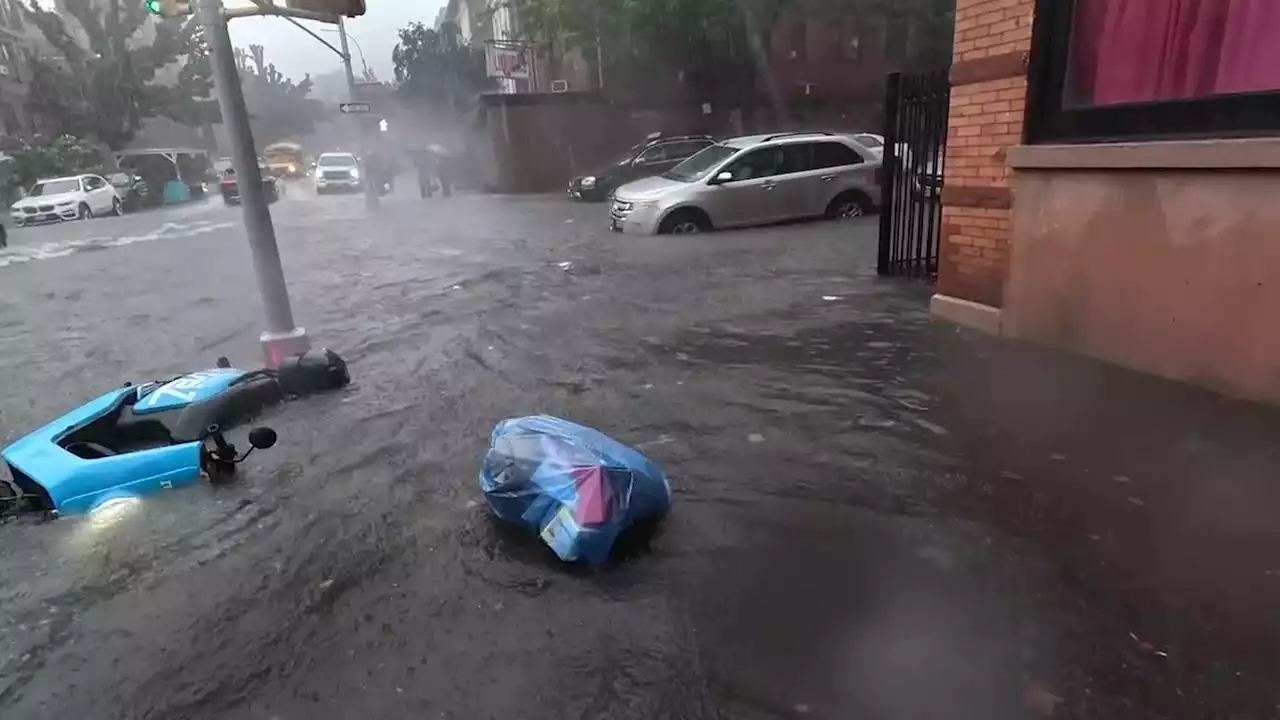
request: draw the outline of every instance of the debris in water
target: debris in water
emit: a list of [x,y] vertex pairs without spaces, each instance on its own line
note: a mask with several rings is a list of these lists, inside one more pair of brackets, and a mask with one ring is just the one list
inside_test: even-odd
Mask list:
[[765,438],[762,434],[756,433],[751,433],[747,436],[747,440],[752,443],[761,443],[765,442]]
[[1020,480],[1025,479],[1018,473],[1006,470],[1000,473],[1000,477],[1005,479]]
[[1097,541],[1101,540],[1100,536],[1096,534],[1089,534],[1088,537],[1090,540]]
[[566,271],[572,268],[572,262],[568,261],[564,261],[557,264],[558,267]]
[[1060,453],[1054,453],[1049,457],[1056,461],[1063,461],[1067,460],[1067,455]]
[[677,360],[684,361],[689,360],[689,355],[682,352],[678,352],[675,356]]
[[1145,506],[1145,502],[1141,498],[1130,496],[1127,501],[1137,506]]
[[825,301],[837,301],[841,299],[841,296],[825,295],[821,297]]
[[595,565],[606,561],[617,537],[637,523],[662,517],[670,509],[671,493],[669,483],[660,469],[640,453],[590,428],[551,416],[532,416],[505,420],[494,429],[489,450],[480,469],[480,486],[491,509],[498,518],[521,525],[534,533],[564,561],[584,560]]
[[810,712],[810,708],[808,704],[800,703],[794,706],[794,709],[797,714],[807,714]]
[[572,224],[576,221],[572,218],[564,220],[564,224]]
[[455,284],[449,289],[454,290],[459,290],[463,287],[459,284]]
[[319,584],[319,588],[322,590],[326,590],[334,584],[334,579],[326,579]]
[[1116,476],[1112,479],[1116,482],[1119,483],[1127,484],[1131,482],[1130,478],[1126,476],[1120,475],[1122,476]]

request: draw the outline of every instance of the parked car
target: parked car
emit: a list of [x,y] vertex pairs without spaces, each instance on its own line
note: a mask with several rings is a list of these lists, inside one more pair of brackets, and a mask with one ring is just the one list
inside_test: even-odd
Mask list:
[[144,208],[156,207],[163,203],[163,199],[158,192],[153,192],[149,183],[140,175],[127,172],[117,172],[106,177],[108,181],[116,191],[122,202],[124,212],[134,212]]
[[662,175],[627,184],[616,190],[610,213],[610,226],[614,231],[643,234],[690,234],[721,228],[767,223],[806,217],[855,218],[868,213],[879,204],[879,157],[850,136],[819,132],[790,132],[734,138],[708,147]]
[[[234,168],[229,168],[224,171],[220,186],[222,196],[226,205],[235,205],[240,203],[240,193]],[[280,181],[270,173],[265,163],[259,165],[263,190],[269,203],[274,203],[279,199],[282,193]]]
[[81,175],[41,180],[35,184],[25,198],[13,204],[10,209],[10,216],[14,224],[18,226],[91,218],[96,215],[123,214],[123,203],[113,187],[101,175],[83,174]]
[[360,162],[354,153],[322,153],[318,159],[315,174],[315,186],[317,194],[323,194],[331,192],[350,192],[359,191],[363,188]]
[[856,141],[882,159],[886,140],[882,135],[871,133],[857,133],[852,136]]
[[569,185],[569,194],[576,199],[588,201],[604,201],[618,187],[634,180],[661,174],[669,170],[689,157],[714,143],[710,136],[698,135],[664,136],[656,133],[647,137],[645,141],[634,146],[613,161],[591,173],[574,178]]

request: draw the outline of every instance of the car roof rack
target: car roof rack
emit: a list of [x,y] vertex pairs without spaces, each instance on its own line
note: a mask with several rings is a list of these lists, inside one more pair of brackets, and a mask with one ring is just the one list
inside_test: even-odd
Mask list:
[[791,132],[785,132],[767,136],[760,142],[767,142],[782,138],[789,137],[812,135],[833,136],[835,135],[833,133],[825,131],[795,131]]

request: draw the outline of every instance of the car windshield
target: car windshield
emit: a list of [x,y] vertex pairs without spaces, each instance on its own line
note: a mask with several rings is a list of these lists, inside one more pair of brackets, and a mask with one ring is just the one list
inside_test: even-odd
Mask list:
[[883,146],[883,143],[877,137],[870,135],[857,135],[855,139],[868,147],[875,149]]
[[132,182],[132,177],[126,173],[115,173],[108,177],[108,181],[115,187],[128,187]]
[[354,167],[356,164],[354,157],[342,155],[336,155],[332,156],[322,156],[317,164],[321,167]]
[[685,182],[695,182],[705,176],[724,161],[736,153],[737,149],[729,146],[717,144],[707,147],[683,161],[670,170],[662,174],[662,177]]
[[34,197],[45,196],[50,196],[76,192],[80,190],[80,181],[74,178],[37,183],[32,189],[30,195]]

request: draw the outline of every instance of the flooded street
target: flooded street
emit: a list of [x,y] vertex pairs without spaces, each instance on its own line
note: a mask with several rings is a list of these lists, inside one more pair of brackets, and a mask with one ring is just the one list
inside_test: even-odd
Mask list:
[[[6,718],[735,718],[1271,717],[1279,700],[1265,671],[1279,646],[1280,561],[1267,557],[1275,487],[1274,413],[959,331],[929,319],[929,288],[875,278],[876,220],[794,225],[695,237],[631,237],[605,232],[603,207],[550,198],[459,197],[422,202],[403,193],[368,220],[360,198],[292,196],[272,208],[299,326],[351,363],[351,387],[280,407],[262,420],[281,434],[276,449],[252,455],[234,485],[174,490],[109,517],[0,524],[0,715]],[[111,387],[210,366],[223,354],[242,366],[258,363],[262,311],[238,211],[217,204],[15,232],[0,262],[0,430],[6,443]],[[506,417],[545,412],[590,425],[647,453],[672,479],[673,509],[651,544],[598,571],[559,565],[540,542],[494,524],[476,485],[491,427]]]

